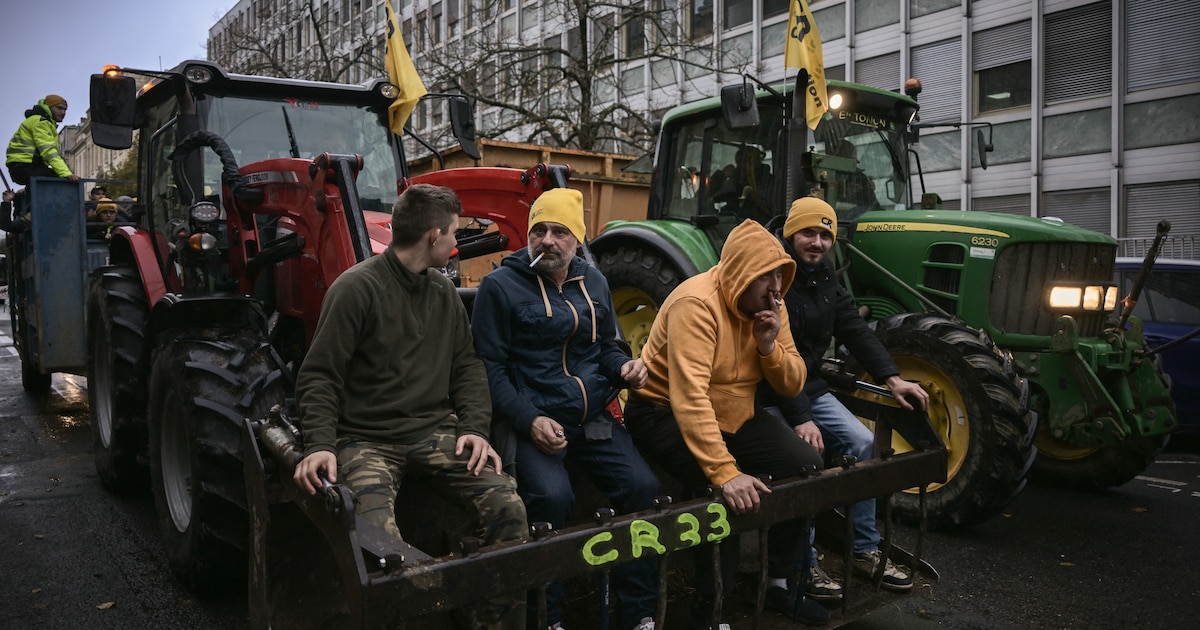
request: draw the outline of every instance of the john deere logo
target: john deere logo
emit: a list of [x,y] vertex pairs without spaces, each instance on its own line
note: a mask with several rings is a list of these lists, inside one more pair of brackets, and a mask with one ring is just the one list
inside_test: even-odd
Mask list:
[[823,226],[827,228],[832,228],[833,222],[829,217],[821,217],[820,221]]

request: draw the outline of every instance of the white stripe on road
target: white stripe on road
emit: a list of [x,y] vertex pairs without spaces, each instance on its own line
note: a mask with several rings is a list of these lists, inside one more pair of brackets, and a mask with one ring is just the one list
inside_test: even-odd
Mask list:
[[1136,479],[1150,483],[1150,485],[1159,484],[1167,484],[1171,486],[1186,486],[1187,482],[1152,477],[1144,476],[1137,476]]

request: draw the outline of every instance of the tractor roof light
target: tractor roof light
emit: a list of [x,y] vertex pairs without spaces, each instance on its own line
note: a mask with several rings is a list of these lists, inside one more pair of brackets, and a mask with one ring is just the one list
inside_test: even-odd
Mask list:
[[102,74],[110,77],[119,76],[121,73],[119,66],[112,64],[105,64],[102,70]]
[[834,91],[828,95],[828,104],[830,110],[837,110],[841,109],[845,101],[843,94],[837,91]]
[[199,84],[203,84],[207,83],[213,79],[213,74],[210,68],[199,66],[190,66],[185,69],[184,74],[185,78],[191,83]]
[[400,97],[400,89],[394,84],[384,82],[378,88],[380,95],[388,99],[394,99]]

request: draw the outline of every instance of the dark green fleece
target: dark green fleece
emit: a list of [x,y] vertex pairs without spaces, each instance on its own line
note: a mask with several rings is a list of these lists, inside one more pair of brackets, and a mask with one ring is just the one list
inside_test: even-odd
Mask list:
[[324,300],[314,339],[301,367],[297,382],[298,404],[305,441],[305,455],[320,450],[336,452],[336,438],[346,436],[387,444],[413,444],[428,436],[449,414],[458,414],[458,435],[488,436],[491,403],[485,370],[474,351],[467,313],[451,282],[434,269],[416,275],[404,267],[391,250],[358,264],[345,272],[332,284]]

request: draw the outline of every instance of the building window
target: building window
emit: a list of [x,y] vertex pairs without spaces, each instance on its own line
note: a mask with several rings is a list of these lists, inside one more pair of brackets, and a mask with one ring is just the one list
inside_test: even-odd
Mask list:
[[688,0],[689,4],[688,25],[688,34],[691,39],[698,39],[712,35],[713,31],[713,0]]
[[652,89],[660,89],[676,85],[675,68],[675,64],[672,60],[662,59],[652,61],[651,68]]
[[645,28],[645,18],[640,8],[624,12],[624,25],[622,29],[622,43],[624,58],[636,58],[644,55],[646,47]]
[[1111,230],[1111,192],[1109,188],[1057,191],[1044,193],[1041,211],[1043,217],[1057,217],[1068,223],[1102,234],[1109,234]]
[[846,27],[845,22],[846,12],[844,3],[833,6],[821,9],[813,12],[813,16],[818,28],[823,43],[837,40],[846,37]]
[[781,21],[771,25],[763,26],[761,33],[762,58],[764,59],[778,55],[782,55],[785,51],[786,46],[788,21]]
[[1112,87],[1112,37],[1110,4],[1106,1],[1045,15],[1045,62],[1044,97],[1046,104],[1085,97],[1110,94]]
[[870,86],[883,89],[896,89],[901,86],[900,69],[900,56],[898,52],[859,60],[855,62],[855,81]]
[[1099,109],[1045,117],[1043,124],[1043,157],[1052,158],[1107,152],[1111,150],[1111,108]]
[[722,25],[724,30],[728,30],[749,23],[753,18],[753,5],[752,0],[725,0],[723,7],[723,20]]
[[860,33],[889,25],[898,23],[900,16],[900,0],[859,0],[854,3],[855,27],[855,32]]
[[711,53],[707,50],[692,48],[685,51],[684,76],[688,79],[696,79],[707,76],[711,73],[710,65],[711,63]]
[[1030,85],[1031,61],[1025,61],[979,71],[976,74],[977,100],[978,113],[983,113],[1030,105],[1031,100],[1031,89]]
[[621,74],[621,86],[623,95],[641,94],[645,89],[645,65],[638,65],[623,70]]
[[1169,3],[1162,0],[1127,0],[1125,25],[1126,33],[1126,89],[1131,92],[1152,88],[1200,81],[1200,47],[1197,43],[1197,35],[1200,31],[1200,4],[1191,0],[1175,0]]
[[1031,105],[1031,22],[1027,20],[975,33],[973,44],[974,72],[974,105],[977,114]]
[[790,4],[790,0],[761,0],[762,19],[766,19],[777,15],[786,14],[789,10]]
[[923,173],[930,173],[957,170],[961,168],[961,131],[952,131],[933,134],[921,134],[919,143],[916,148],[920,159],[921,168]]
[[947,9],[961,6],[962,0],[910,0],[910,17],[914,18],[933,13]]
[[[995,165],[1030,161],[1031,157],[1030,141],[1031,133],[1030,120],[1020,120],[1008,123],[997,124],[992,127],[992,143],[995,150],[988,155],[989,165]],[[978,155],[977,135],[971,134],[971,151],[972,167],[980,167]],[[984,135],[986,141],[987,135],[986,131]]]
[[753,59],[753,46],[752,33],[745,33],[735,37],[723,39],[720,43],[720,59],[722,68],[728,70],[739,70],[746,67]]
[[1149,147],[1200,142],[1200,118],[1196,114],[1200,109],[1200,94],[1193,94],[1173,98],[1127,104],[1124,110],[1124,148],[1129,149],[1137,149]]
[[911,48],[911,75],[921,78],[924,88],[921,98],[920,116],[923,121],[928,122],[960,119],[963,115],[961,99],[961,74],[962,46],[958,37]]

